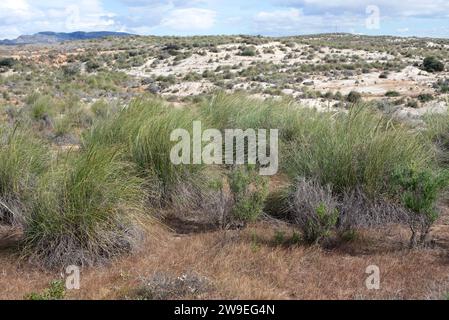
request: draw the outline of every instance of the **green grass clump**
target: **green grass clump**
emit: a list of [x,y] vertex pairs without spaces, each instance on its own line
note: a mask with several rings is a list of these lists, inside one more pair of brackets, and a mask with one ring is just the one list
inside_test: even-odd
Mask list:
[[[277,99],[273,99],[263,100],[255,98],[251,98],[244,94],[236,94],[230,95],[223,92],[219,92],[210,99],[202,103],[200,107],[200,112],[202,117],[209,127],[218,129],[222,131],[226,129],[240,129],[244,130],[249,129],[279,129],[280,140],[289,141],[295,136],[299,122],[297,120],[300,115],[292,100],[286,98],[281,100]],[[307,113],[308,109],[303,111]]]
[[0,126],[0,199],[1,203],[0,208],[0,221],[11,223],[21,219],[22,211],[28,201],[39,175],[44,171],[48,164],[48,155],[46,147],[42,142],[32,136],[33,134],[19,126],[13,127]]
[[37,94],[32,94],[28,99],[28,104],[30,112],[30,115],[33,120],[42,120],[46,117],[50,116],[51,113],[53,113],[52,106],[52,102],[50,97],[48,96]]
[[418,168],[434,167],[434,154],[430,141],[418,132],[413,132],[403,125],[393,122],[386,117],[368,107],[360,106],[355,106],[348,113],[304,115],[301,119],[300,132],[298,132],[295,141],[286,146],[286,153],[282,163],[286,172],[293,178],[300,177],[316,178],[322,185],[330,184],[335,192],[340,193],[360,187],[372,197],[388,194],[389,184],[396,169],[407,167],[413,164]]
[[93,129],[85,138],[86,145],[97,144],[108,146],[118,145],[123,151],[124,158],[136,164],[142,177],[146,177],[149,183],[156,177],[161,186],[163,194],[169,197],[168,193],[174,188],[179,181],[188,179],[200,171],[201,165],[174,165],[169,158],[172,147],[177,143],[170,141],[170,136],[173,130],[181,128],[191,132],[193,123],[195,119],[192,110],[186,109],[181,110],[172,108],[161,100],[153,98],[136,100],[123,110],[96,125]]
[[120,160],[120,153],[115,149],[92,146],[78,154],[69,154],[66,159],[60,159],[53,169],[41,178],[34,192],[33,202],[26,220],[24,239],[25,246],[24,251],[31,259],[51,268],[66,265],[91,265],[102,262],[121,253],[128,252],[136,246],[141,236],[138,220],[141,212],[144,195],[142,189],[142,180],[136,176],[133,166]]

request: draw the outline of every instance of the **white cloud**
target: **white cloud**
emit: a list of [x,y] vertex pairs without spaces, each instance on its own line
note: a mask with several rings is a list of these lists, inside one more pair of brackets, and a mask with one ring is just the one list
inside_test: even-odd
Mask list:
[[304,10],[307,14],[330,12],[333,14],[339,14],[343,12],[363,13],[367,6],[375,5],[379,7],[382,15],[392,17],[403,16],[401,17],[443,16],[447,16],[449,13],[449,1],[445,0],[411,0],[403,1],[381,0],[278,0],[273,2],[275,3],[289,7],[297,7],[304,8]]
[[78,30],[88,31],[109,30],[114,30],[119,28],[113,18],[113,14],[105,10],[100,0],[65,0],[57,1],[42,0],[38,2],[27,0],[0,0],[0,38],[14,38],[21,34],[29,34],[44,30],[49,31],[66,31],[68,32]]
[[297,34],[314,33],[334,29],[334,31],[339,31],[352,32],[355,27],[363,25],[365,18],[349,14],[339,16],[337,15],[326,14],[316,15],[305,15],[302,9],[290,8],[288,9],[271,11],[269,12],[263,11],[256,14],[253,19],[256,29],[265,34],[271,35],[290,34]]
[[211,29],[215,24],[216,12],[212,10],[207,9],[193,8],[186,8],[184,9],[177,9],[170,11],[167,17],[162,19],[161,26],[169,28],[177,31],[206,30]]

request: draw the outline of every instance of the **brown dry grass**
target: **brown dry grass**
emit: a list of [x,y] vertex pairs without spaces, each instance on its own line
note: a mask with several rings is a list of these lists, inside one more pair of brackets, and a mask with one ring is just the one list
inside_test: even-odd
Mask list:
[[[68,299],[114,299],[127,297],[139,286],[141,277],[148,277],[158,272],[177,277],[186,273],[196,273],[209,279],[213,289],[195,298],[222,299],[418,299],[441,298],[449,292],[449,264],[447,243],[436,241],[431,248],[410,250],[406,248],[408,234],[406,229],[396,227],[376,232],[362,232],[356,241],[327,249],[298,245],[288,246],[276,244],[274,236],[276,230],[282,229],[287,238],[293,231],[285,226],[281,227],[265,222],[260,222],[241,231],[220,231],[200,234],[178,235],[158,225],[153,226],[154,236],[148,239],[144,247],[136,254],[116,261],[107,267],[83,270],[81,276],[81,290],[68,292]],[[42,291],[51,280],[58,279],[62,275],[35,270],[30,265],[18,265],[16,256],[10,251],[0,251],[0,299],[21,299],[26,293]],[[376,292],[365,288],[366,267],[372,264],[379,265],[381,272],[381,289]],[[434,237],[448,239],[449,226],[443,221],[435,228]],[[178,298],[191,298],[189,295]]]

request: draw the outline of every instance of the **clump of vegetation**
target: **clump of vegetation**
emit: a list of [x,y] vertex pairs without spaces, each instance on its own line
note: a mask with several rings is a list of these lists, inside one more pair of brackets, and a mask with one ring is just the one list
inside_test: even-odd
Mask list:
[[289,210],[292,216],[292,221],[299,227],[303,234],[304,240],[309,243],[318,243],[326,240],[331,236],[331,232],[335,229],[339,217],[338,202],[334,199],[330,186],[323,187],[315,181],[311,180],[299,179],[294,185],[288,200],[289,204]]
[[396,91],[387,91],[385,95],[387,97],[399,97],[400,95],[400,93]]
[[73,155],[55,165],[39,182],[34,191],[32,205],[26,218],[24,239],[25,245],[24,251],[32,260],[51,268],[67,265],[91,265],[103,262],[114,256],[134,249],[141,239],[141,231],[138,223],[144,197],[141,178],[136,177],[134,169],[131,165],[120,160],[120,153],[114,148],[105,148],[92,146],[80,154]]
[[357,106],[350,109],[348,114],[326,114],[303,116],[302,121],[297,127],[296,140],[287,145],[287,156],[282,162],[286,171],[295,179],[299,176],[316,179],[323,185],[330,184],[335,192],[341,193],[360,186],[369,195],[373,197],[388,193],[389,185],[395,170],[414,162],[420,168],[430,166],[434,160],[434,154],[431,144],[419,133],[413,133],[404,125],[397,124],[393,125],[389,118],[365,106]]
[[362,101],[362,97],[360,93],[355,91],[351,91],[346,98],[347,101],[354,104],[360,103]]
[[253,57],[257,55],[257,52],[255,47],[253,46],[249,46],[251,47],[245,47],[241,48],[240,55],[242,56]]
[[99,123],[86,135],[84,140],[86,145],[99,144],[106,146],[116,146],[122,150],[124,159],[136,164],[140,176],[147,181],[147,187],[151,190],[151,194],[157,198],[157,194],[162,193],[163,200],[170,202],[172,192],[180,181],[189,180],[201,171],[202,165],[175,165],[170,160],[170,155],[172,148],[176,143],[169,140],[174,129],[186,129],[189,133],[192,129],[193,115],[189,110],[172,109],[160,99],[151,98],[149,99],[139,99],[134,101],[125,109],[111,116],[104,121]]
[[8,68],[12,68],[17,62],[15,59],[11,58],[1,58],[0,61],[0,67],[4,67],[10,69]]
[[435,97],[431,94],[427,93],[423,93],[418,96],[418,100],[423,103],[425,103],[433,100],[434,98]]
[[229,179],[230,189],[233,198],[232,219],[242,222],[250,222],[254,221],[259,217],[263,210],[265,205],[265,201],[268,194],[268,180],[264,177],[260,176],[254,168],[250,167],[234,168],[229,174]]
[[426,57],[423,62],[423,69],[426,71],[431,73],[440,72],[444,71],[444,64],[440,60],[433,56],[429,56],[431,57]]
[[418,244],[424,244],[431,227],[439,216],[436,206],[442,191],[448,186],[448,175],[447,171],[441,172],[425,169],[417,170],[413,168],[406,169],[398,170],[395,174],[393,184],[396,188],[402,203],[407,210],[407,221],[412,232],[412,236],[410,242],[410,246],[413,247]]
[[45,170],[49,159],[45,145],[33,136],[31,132],[19,126],[11,127],[0,126],[0,224],[3,223],[9,224],[22,223],[24,218],[24,212],[31,201],[32,194],[39,175]]
[[63,300],[65,297],[66,292],[65,291],[65,285],[63,281],[59,280],[57,280],[50,282],[49,287],[49,288],[46,289],[41,293],[32,292],[24,297],[27,300]]
[[442,93],[449,93],[449,79],[440,80],[436,81],[438,82],[434,85],[434,88],[439,90]]

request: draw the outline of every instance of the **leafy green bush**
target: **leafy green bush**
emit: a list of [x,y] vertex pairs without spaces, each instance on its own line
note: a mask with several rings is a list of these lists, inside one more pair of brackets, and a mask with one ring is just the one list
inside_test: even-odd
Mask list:
[[9,68],[13,67],[17,62],[15,59],[11,58],[3,58],[1,59],[0,60],[0,67],[4,67]]
[[437,219],[439,215],[436,205],[442,192],[448,185],[448,171],[441,172],[424,169],[417,170],[413,168],[399,169],[394,174],[393,185],[400,196],[401,202],[408,211],[408,223],[412,232],[412,236],[410,242],[411,246],[424,243],[432,225]]
[[257,171],[252,167],[245,167],[236,168],[230,171],[228,175],[230,187],[234,204],[231,212],[234,219],[244,222],[249,222],[254,221],[259,217],[263,210],[265,205],[265,201],[268,194],[268,180],[264,177],[260,176]]
[[433,86],[437,89],[442,93],[449,93],[449,79],[440,80]]
[[439,60],[435,57],[431,56],[432,57],[426,57],[423,62],[423,67],[425,71],[432,73],[436,72],[440,72],[444,71],[444,64]]
[[32,96],[29,98],[29,102],[28,104],[30,108],[31,118],[35,120],[42,120],[50,115],[51,112],[53,111],[51,107],[52,106],[52,102],[50,97],[49,96],[41,95],[37,94],[36,96]]
[[242,56],[253,57],[257,55],[257,52],[255,47],[251,46],[252,47],[245,47],[241,49],[240,55]]
[[359,103],[362,101],[362,97],[361,94],[355,91],[351,91],[348,95],[346,99],[346,101],[347,101],[354,104]]

